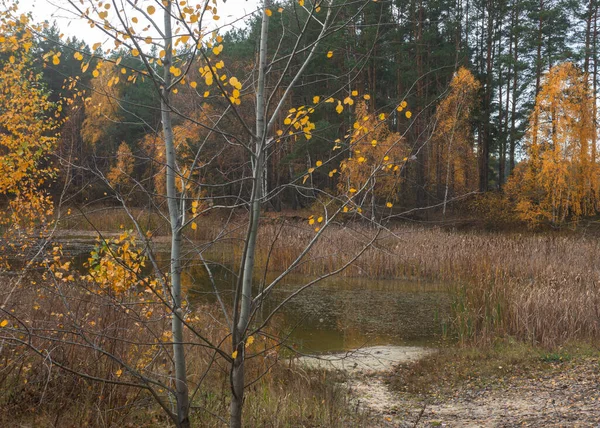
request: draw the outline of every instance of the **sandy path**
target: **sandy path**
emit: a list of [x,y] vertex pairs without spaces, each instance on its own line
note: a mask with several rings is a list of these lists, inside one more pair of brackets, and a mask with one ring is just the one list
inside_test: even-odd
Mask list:
[[379,346],[352,352],[322,356],[318,359],[304,357],[300,360],[308,366],[347,371],[349,378],[347,386],[355,404],[371,413],[370,427],[508,427],[524,426],[533,427],[600,427],[600,364],[596,359],[581,360],[574,363],[564,363],[550,373],[542,373],[530,378],[509,378],[502,382],[485,387],[462,386],[457,388],[451,396],[437,395],[418,397],[390,390],[387,384],[393,367],[397,364],[415,361],[433,351],[425,348],[392,346]]

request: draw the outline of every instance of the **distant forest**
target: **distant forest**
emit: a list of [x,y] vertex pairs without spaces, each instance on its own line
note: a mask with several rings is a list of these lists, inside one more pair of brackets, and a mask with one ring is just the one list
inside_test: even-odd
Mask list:
[[[360,150],[347,144],[345,139],[360,115],[383,113],[388,133],[403,139],[398,155],[404,161],[395,173],[395,181],[373,195],[373,203],[394,203],[394,209],[406,211],[428,207],[455,212],[473,207],[497,219],[509,214],[520,222],[561,224],[598,213],[600,178],[596,165],[598,77],[598,0],[405,0],[397,1],[373,1],[357,13],[350,4],[336,16],[337,26],[321,45],[299,81],[294,83],[289,108],[328,102],[318,96],[333,94],[343,101],[341,108],[316,108],[311,117],[312,132],[283,141],[268,155],[265,187],[269,189],[303,176],[316,161],[329,159],[332,167],[311,173],[313,191],[302,192],[285,188],[269,199],[268,210],[300,209],[309,206],[318,194],[313,189],[334,190],[353,173],[347,159],[361,159]],[[79,166],[59,170],[72,184],[71,201],[110,203],[100,174],[127,194],[130,201],[141,206],[148,204],[145,195],[160,193],[161,179],[152,160],[160,155],[160,104],[154,82],[131,73],[145,66],[129,49],[105,51],[101,45],[88,46],[80,40],[60,38],[61,29],[49,25],[37,37],[33,64],[52,101],[69,100],[58,114],[62,119],[57,156]],[[218,118],[227,105],[219,92],[195,88],[194,75],[202,81],[201,70],[191,70],[179,90],[173,91],[173,104],[180,113],[199,122],[199,126],[175,119],[175,132],[180,141],[182,165],[203,144],[202,159],[196,160],[196,169],[189,172],[203,187],[200,194],[204,201],[249,191],[239,179],[249,173],[244,154],[229,150],[226,157],[219,156],[222,140],[211,137],[201,123],[218,121],[222,130],[239,125],[228,117]],[[261,19],[255,14],[243,27],[220,35],[225,48],[220,55],[232,76],[250,75],[256,59]],[[293,14],[272,13],[268,45],[280,54],[315,37],[296,40],[296,35],[303,32]],[[272,71],[285,77],[285,60],[272,63]],[[283,111],[279,127],[283,130],[290,113]],[[90,71],[82,73],[82,55]],[[284,2],[271,8],[293,7]],[[61,59],[48,62],[48,53]],[[253,116],[249,105],[241,111]]]

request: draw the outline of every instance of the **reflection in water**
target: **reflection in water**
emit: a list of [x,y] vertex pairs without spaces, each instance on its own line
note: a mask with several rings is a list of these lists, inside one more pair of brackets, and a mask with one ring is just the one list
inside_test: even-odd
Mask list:
[[[281,327],[281,337],[288,337],[288,344],[304,352],[319,352],[349,350],[364,346],[392,344],[399,345],[431,345],[441,333],[441,321],[449,310],[449,299],[442,286],[438,284],[401,280],[371,280],[363,278],[337,278],[325,280],[292,299],[282,310],[277,324]],[[191,294],[196,296],[197,301],[215,302],[216,298],[207,271],[203,267],[197,266],[186,270],[185,281]],[[274,290],[266,302],[262,313],[266,315],[280,302],[306,282],[307,278],[298,276],[290,276]],[[217,287],[227,301],[231,298],[235,276],[223,266],[211,265],[211,271]]]
[[[365,278],[348,278],[338,277],[325,280],[302,293],[287,304],[276,319],[275,324],[280,327],[280,336],[289,338],[287,343],[304,352],[320,352],[349,350],[364,346],[387,345],[432,345],[441,334],[441,321],[449,314],[450,300],[443,284],[402,280],[372,280]],[[187,263],[182,280],[191,300],[200,303],[216,303],[217,301],[207,270],[197,259]],[[276,305],[307,281],[306,277],[289,275],[273,292],[265,302],[262,314],[266,316]],[[216,286],[225,302],[230,303],[232,299],[235,276],[228,267],[211,263],[209,266]],[[79,251],[70,250],[76,266],[80,267],[88,259],[88,249],[94,246],[88,240],[87,247],[80,243],[75,246]],[[168,267],[169,253],[157,253],[159,264]]]

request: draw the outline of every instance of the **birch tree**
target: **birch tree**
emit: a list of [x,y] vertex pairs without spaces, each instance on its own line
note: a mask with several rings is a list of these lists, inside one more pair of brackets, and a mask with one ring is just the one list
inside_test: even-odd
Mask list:
[[[391,197],[380,212],[374,205],[369,220],[362,215],[362,207],[380,170],[390,164],[383,152],[368,161],[372,164],[360,181],[327,193],[311,185],[313,172],[324,169],[331,177],[340,172],[349,148],[381,129],[385,145],[391,148],[402,145],[402,135],[389,133],[383,125],[391,111],[407,108],[406,103],[369,114],[365,105],[358,112],[371,118],[332,143],[335,147],[328,159],[312,159],[303,174],[269,189],[265,178],[268,157],[285,145],[319,136],[312,116],[322,108],[341,114],[369,95],[353,87],[346,93],[316,93],[308,103],[295,104],[294,88],[311,84],[304,72],[318,54],[327,59],[342,54],[328,49],[327,38],[356,20],[368,2],[300,1],[276,5],[267,0],[258,9],[260,29],[255,62],[247,74],[235,76],[222,58],[224,45],[217,2],[193,4],[187,2],[126,0],[100,3],[69,1],[69,10],[101,34],[104,39],[93,46],[93,52],[104,51],[101,60],[84,51],[73,50],[73,56],[81,62],[81,73],[90,73],[107,87],[93,89],[97,102],[109,96],[111,109],[131,110],[131,104],[112,88],[121,82],[151,81],[160,99],[160,109],[161,127],[153,132],[162,144],[153,160],[164,173],[165,209],[149,194],[150,202],[169,224],[169,267],[164,271],[152,247],[151,236],[135,216],[121,185],[145,188],[130,176],[133,167],[131,155],[123,145],[114,170],[106,177],[99,171],[95,172],[129,216],[136,230],[123,232],[116,238],[101,236],[86,265],[90,273],[79,278],[94,298],[107,301],[105,306],[129,319],[142,331],[153,335],[158,341],[150,346],[128,337],[120,343],[134,343],[152,354],[121,355],[96,340],[95,325],[74,316],[70,317],[77,346],[95,352],[119,367],[104,379],[63,364],[57,365],[87,379],[143,389],[151,395],[177,427],[190,427],[190,409],[205,376],[190,382],[189,354],[199,348],[208,349],[215,358],[228,364],[231,394],[229,426],[241,427],[245,390],[254,380],[246,377],[247,362],[261,352],[251,351],[253,345],[279,310],[299,293],[352,265],[377,240],[392,209]],[[235,265],[237,272],[231,302],[214,286],[224,328],[220,337],[208,333],[209,327],[194,323],[193,308],[184,289],[182,275],[190,255],[212,275],[205,257],[231,233],[226,227],[216,233],[203,224],[204,215],[217,210],[245,218],[240,248]],[[319,206],[307,220],[311,236],[268,281],[264,261],[258,267],[256,258],[268,244],[260,242],[264,206],[285,188],[304,194],[318,194]],[[340,220],[343,215],[374,222],[368,236],[360,236],[352,248],[334,249],[328,256],[335,260],[330,269],[306,280],[265,315],[262,311],[264,303],[289,275],[316,258],[313,250],[327,240],[327,229],[344,227]],[[250,172],[240,180],[239,192],[208,198],[203,192],[223,185],[199,181],[197,171],[239,149],[244,153],[243,167]],[[65,286],[75,279],[58,245],[46,263],[48,270],[47,280],[54,282],[53,293],[63,302],[68,314],[73,314],[72,289]],[[269,24],[275,14],[295,14],[297,31],[293,46],[268,46]],[[178,127],[200,128],[194,154],[183,163],[181,152],[188,150],[186,133],[175,132]],[[210,114],[191,114],[181,96],[184,91],[210,105]],[[167,377],[152,362],[164,352],[173,366]],[[216,137],[222,148],[206,158],[206,146]],[[211,241],[198,244],[192,237],[201,232],[212,233]],[[128,67],[123,61],[124,52],[140,61],[140,67]],[[170,332],[159,332],[155,318],[170,322]],[[346,75],[332,76],[354,83],[358,70],[350,70]],[[393,167],[398,174],[408,160],[397,155]],[[267,255],[267,265],[278,236],[274,237]],[[47,355],[30,341],[28,345],[41,355]],[[48,59],[60,63],[60,58],[50,53]],[[410,124],[410,111],[402,117]],[[144,272],[150,265],[153,273]]]

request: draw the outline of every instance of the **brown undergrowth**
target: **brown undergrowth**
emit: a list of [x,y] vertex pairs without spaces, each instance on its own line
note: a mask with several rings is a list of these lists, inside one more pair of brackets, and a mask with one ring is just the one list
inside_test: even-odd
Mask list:
[[[7,320],[0,329],[0,426],[31,426],[158,427],[169,426],[169,421],[152,396],[156,394],[170,407],[167,389],[172,387],[170,333],[169,319],[159,306],[140,302],[139,296],[99,296],[83,281],[72,283],[68,286],[50,285],[43,279],[30,277],[18,284],[14,277],[2,277],[0,292],[4,305],[0,319]],[[350,406],[343,390],[331,375],[323,371],[306,372],[287,361],[280,361],[276,347],[264,337],[258,337],[249,352],[255,355],[247,363],[248,390],[244,415],[247,426],[347,426],[360,422],[365,415],[347,410]],[[193,426],[204,427],[221,426],[228,413],[229,397],[228,363],[192,335],[188,333],[187,357],[192,395]],[[220,324],[217,310],[210,306],[190,307],[189,323],[213,343],[218,343],[227,335],[224,326]],[[143,379],[154,379],[162,384],[153,384]]]

